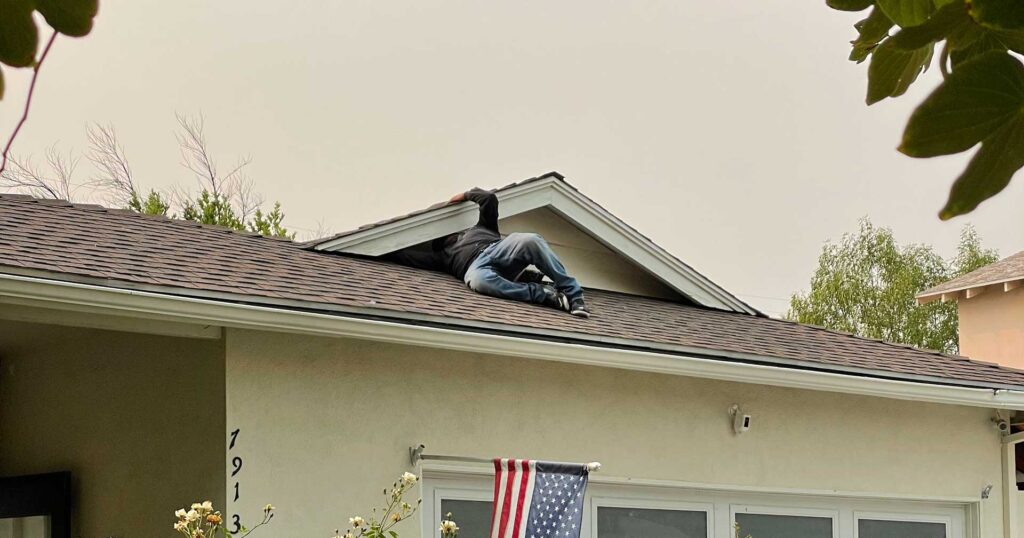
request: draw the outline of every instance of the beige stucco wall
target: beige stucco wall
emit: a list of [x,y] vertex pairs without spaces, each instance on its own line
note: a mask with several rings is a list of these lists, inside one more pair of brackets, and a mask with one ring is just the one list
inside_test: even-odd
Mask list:
[[970,299],[958,299],[960,353],[973,358],[994,362],[1016,368],[1024,369],[1024,288],[1018,288],[1004,293],[1000,287],[993,287],[982,294]]
[[225,431],[223,341],[180,338],[7,321],[0,321],[0,476],[70,470],[73,474],[74,501],[73,534],[85,538],[149,538],[172,535],[173,510],[194,500],[210,499],[223,507],[225,463],[223,457]]
[[[1001,527],[1000,446],[987,410],[769,387],[358,341],[231,330],[226,335],[228,429],[241,428],[245,466],[240,478],[243,511],[251,519],[265,501],[279,506],[278,531],[288,535],[326,535],[345,523],[348,515],[376,506],[381,489],[408,468],[407,449],[412,443],[425,443],[431,452],[489,457],[499,455],[574,461],[599,460],[605,465],[601,475],[785,488],[828,489],[924,496],[977,497],[983,484],[997,485],[983,509],[986,530],[995,536]],[[752,431],[735,437],[726,410],[735,402],[757,418]],[[525,417],[548,417],[570,427],[536,423],[525,428],[513,426]],[[419,529],[409,524],[401,536],[419,536]]]
[[556,252],[569,272],[578,279],[584,287],[602,289],[663,298],[677,298],[678,294],[637,266],[597,241],[548,208],[534,210],[499,220],[502,234],[517,232],[532,232],[541,234]]

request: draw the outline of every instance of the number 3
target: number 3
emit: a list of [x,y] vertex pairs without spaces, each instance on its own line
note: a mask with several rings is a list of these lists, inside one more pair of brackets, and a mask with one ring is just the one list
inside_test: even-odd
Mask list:
[[236,514],[233,515],[233,519],[234,529],[230,532],[232,533],[236,533],[240,532],[242,527],[240,521],[240,516]]

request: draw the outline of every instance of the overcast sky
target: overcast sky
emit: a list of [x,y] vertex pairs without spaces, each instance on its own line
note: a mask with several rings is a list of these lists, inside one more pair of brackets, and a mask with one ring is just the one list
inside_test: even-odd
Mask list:
[[[589,196],[718,283],[767,312],[781,313],[791,293],[806,287],[823,243],[855,229],[862,215],[893,229],[900,240],[931,243],[950,256],[963,223],[973,222],[987,243],[1005,256],[1024,249],[1024,178],[968,217],[942,223],[935,216],[965,158],[913,160],[894,151],[907,116],[934,83],[935,71],[902,99],[864,106],[866,67],[845,61],[858,15],[832,11],[819,2],[803,0],[700,2],[692,1],[520,0],[515,2],[346,0],[291,2],[224,0],[105,0],[92,34],[83,40],[59,39],[42,72],[32,116],[16,146],[16,153],[40,155],[49,146],[82,152],[89,121],[114,124],[141,184],[161,189],[196,183],[179,163],[174,112],[204,115],[211,146],[225,167],[244,154],[254,157],[249,171],[267,200],[281,200],[288,225],[304,236],[323,224],[335,232],[425,206],[471,186],[494,187],[556,169]],[[27,85],[27,72],[7,72],[8,92],[0,108],[0,129],[8,133]],[[83,162],[78,171],[84,180],[92,171]]]

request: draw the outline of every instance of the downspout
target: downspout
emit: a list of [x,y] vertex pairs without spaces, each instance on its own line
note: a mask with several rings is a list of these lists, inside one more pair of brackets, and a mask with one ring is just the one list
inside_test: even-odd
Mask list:
[[1003,504],[1003,514],[1004,538],[1015,538],[1019,537],[1017,507],[1019,494],[1017,488],[1015,446],[1024,441],[1024,431],[1012,434],[1006,433],[1002,434],[1002,450],[1003,486],[1002,490]]

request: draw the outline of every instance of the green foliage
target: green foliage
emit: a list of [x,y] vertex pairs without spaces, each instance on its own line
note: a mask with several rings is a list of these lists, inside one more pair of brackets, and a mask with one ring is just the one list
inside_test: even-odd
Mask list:
[[138,193],[132,192],[131,197],[128,203],[128,208],[139,213],[150,215],[167,216],[171,207],[169,202],[158,192],[151,189],[149,193],[144,199],[140,197]]
[[980,239],[974,229],[968,225],[963,229],[957,255],[947,262],[929,246],[917,244],[899,245],[889,229],[876,227],[863,218],[857,233],[845,235],[839,244],[827,244],[820,255],[818,267],[811,281],[809,293],[792,295],[788,317],[797,321],[866,337],[952,353],[958,349],[957,312],[955,303],[932,302],[921,306],[916,303],[915,295],[928,288],[996,261],[998,257],[995,251],[982,248]]
[[216,193],[212,194],[204,189],[195,200],[186,200],[183,204],[183,211],[182,218],[204,224],[217,225],[237,230],[245,230],[245,224],[236,214],[229,199]]
[[284,237],[294,239],[294,233],[290,233],[282,224],[284,216],[279,202],[275,202],[273,209],[265,215],[261,209],[256,209],[252,219],[248,224],[249,230],[264,236],[277,237]]
[[[295,234],[288,231],[283,225],[284,214],[279,202],[275,202],[274,207],[268,214],[257,208],[250,219],[241,216],[228,197],[204,189],[194,200],[185,200],[182,204],[182,218],[199,223],[222,226],[236,230],[248,230],[266,236],[294,239]],[[151,191],[146,205],[129,205],[130,209],[149,214],[166,214],[170,206],[160,195]],[[157,210],[162,209],[162,213],[151,213],[146,209]],[[152,199],[152,205],[147,204]]]
[[[963,152],[981,144],[965,171],[957,178],[939,215],[943,220],[971,212],[982,202],[1003,190],[1016,172],[1024,166],[1024,66],[1015,54],[1024,53],[1024,5],[1018,0],[875,0],[871,3],[852,0],[826,0],[827,5],[837,10],[858,11],[874,6],[868,16],[855,25],[859,35],[853,42],[850,60],[860,63],[870,57],[866,102],[870,105],[889,97],[902,96],[931,62],[934,50],[939,47],[943,81],[915,111],[907,125],[899,150],[909,156],[922,158]],[[894,23],[899,31],[891,34]]]
[[[39,46],[39,30],[33,17],[33,12],[38,11],[52,28],[60,34],[76,37],[86,36],[91,30],[94,18],[98,10],[98,0],[0,0],[0,63],[17,68],[34,67],[36,60],[36,56]],[[3,97],[2,73],[0,73],[0,98]]]

